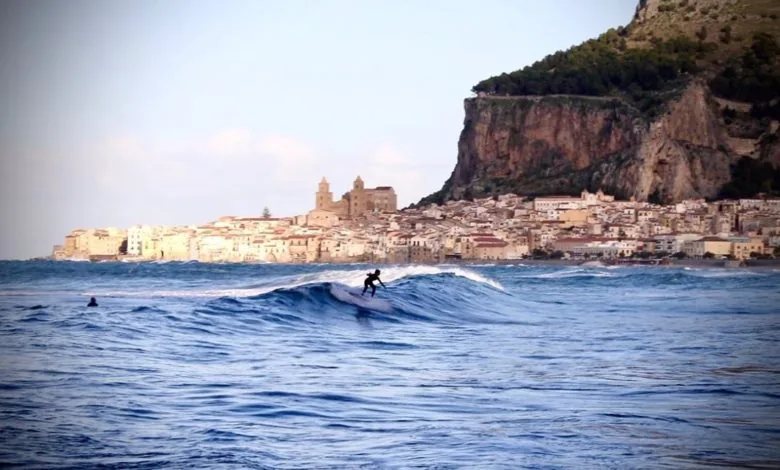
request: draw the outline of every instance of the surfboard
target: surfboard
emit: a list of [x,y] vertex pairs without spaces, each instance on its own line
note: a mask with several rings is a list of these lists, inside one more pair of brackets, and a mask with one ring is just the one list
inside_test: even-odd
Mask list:
[[362,295],[362,290],[339,286],[331,286],[331,293],[340,301],[368,309],[388,313],[392,310],[392,305],[389,301],[370,296],[367,292],[366,296]]

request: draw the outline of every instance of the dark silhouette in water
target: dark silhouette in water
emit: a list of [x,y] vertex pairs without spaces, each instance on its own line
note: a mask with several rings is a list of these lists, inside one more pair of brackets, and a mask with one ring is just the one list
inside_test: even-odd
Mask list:
[[380,272],[379,268],[373,273],[369,273],[364,283],[364,288],[362,294],[363,296],[369,287],[372,289],[371,297],[373,297],[376,291],[376,287],[372,282],[377,281],[383,286],[381,287],[386,288],[386,287],[379,278]]
[[95,297],[91,297],[90,301],[87,306],[90,307],[97,307],[98,305],[96,301]]

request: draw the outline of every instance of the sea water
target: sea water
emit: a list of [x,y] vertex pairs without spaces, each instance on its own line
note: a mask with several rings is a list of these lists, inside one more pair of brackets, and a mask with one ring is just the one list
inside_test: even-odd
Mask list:
[[[0,466],[33,468],[643,468],[780,467],[780,271],[773,269],[681,268],[677,267],[381,266],[383,283],[374,301],[352,300],[372,265],[276,265],[2,262],[0,266]],[[86,308],[90,295],[98,298],[98,308]]]

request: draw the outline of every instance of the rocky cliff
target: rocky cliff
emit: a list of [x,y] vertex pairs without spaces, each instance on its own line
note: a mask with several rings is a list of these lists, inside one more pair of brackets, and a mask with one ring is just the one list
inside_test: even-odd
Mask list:
[[[533,95],[523,94],[527,90],[540,88],[538,70],[526,70],[491,78],[483,89],[474,87],[480,96],[466,99],[464,127],[459,140],[456,166],[442,189],[421,201],[426,203],[512,192],[525,195],[577,194],[583,189],[594,191],[600,188],[619,197],[668,203],[690,198],[714,198],[732,178],[732,165],[744,156],[779,164],[777,124],[772,115],[759,117],[753,111],[756,103],[734,101],[715,96],[710,82],[719,72],[712,67],[698,67],[695,73],[684,72],[681,65],[679,77],[668,86],[648,86],[642,100],[653,94],[654,106],[641,106],[627,94],[615,89],[592,93],[599,96],[548,94],[543,91]],[[642,1],[633,22],[646,27],[651,18],[659,14],[659,1]],[[533,67],[548,66],[551,71],[577,59],[576,51],[569,56],[547,58]],[[701,64],[711,57],[697,51],[696,59]],[[773,96],[760,95],[762,100],[772,104]],[[713,63],[724,64],[724,57],[714,57]],[[633,41],[630,31],[622,36]]]
[[639,200],[654,198],[665,201],[714,196],[730,178],[730,166],[739,156],[721,122],[718,106],[703,83],[695,82],[670,103],[667,112],[654,119],[647,119],[635,108],[616,98],[595,98],[579,96],[511,97],[470,98],[465,101],[466,116],[459,143],[457,164],[441,195],[444,200],[506,192],[535,195],[559,193],[577,194],[583,189],[595,190],[601,188],[623,198],[634,197]]

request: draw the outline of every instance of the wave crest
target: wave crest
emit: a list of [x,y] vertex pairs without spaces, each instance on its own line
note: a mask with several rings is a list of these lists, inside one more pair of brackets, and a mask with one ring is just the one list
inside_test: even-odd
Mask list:
[[[294,288],[317,284],[339,284],[349,287],[362,287],[369,270],[363,269],[353,269],[349,270],[330,270],[276,278],[270,282],[261,284],[230,288],[199,290],[190,289],[172,290],[136,291],[85,292],[83,295],[126,297],[146,296],[157,297],[254,297],[278,290]],[[419,265],[383,267],[381,278],[385,284],[413,277],[426,276],[453,275],[503,291],[504,287],[498,282],[473,271],[457,267],[443,267]]]
[[[475,282],[485,284],[500,290],[504,290],[503,286],[499,283],[478,273],[458,267],[444,267],[420,265],[410,265],[408,266],[393,266],[382,269],[381,279],[386,283],[397,281],[406,278],[418,276],[431,276],[447,274],[465,278]],[[278,287],[295,287],[308,284],[319,283],[337,283],[352,287],[361,287],[367,274],[367,270],[330,270],[297,277],[294,285],[283,285]]]

